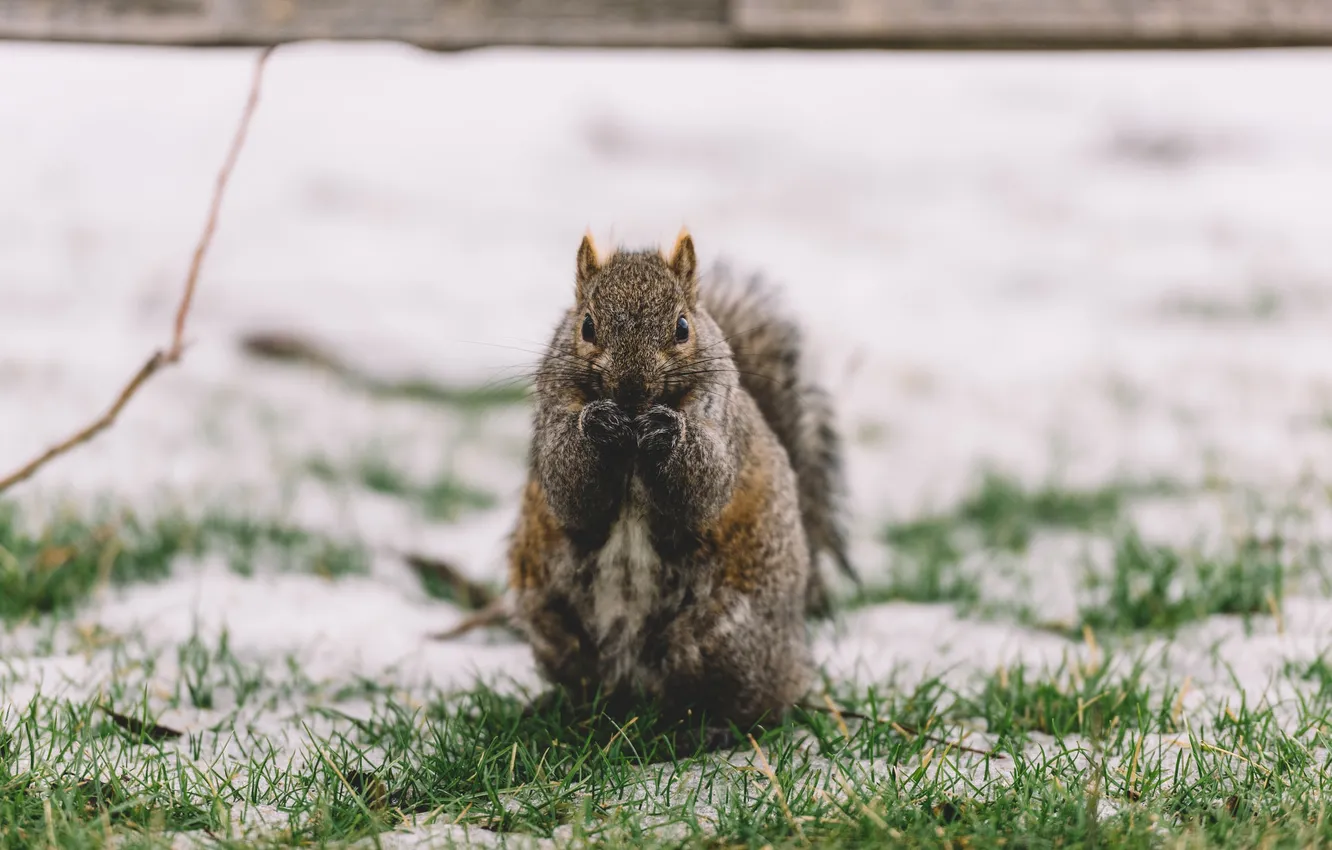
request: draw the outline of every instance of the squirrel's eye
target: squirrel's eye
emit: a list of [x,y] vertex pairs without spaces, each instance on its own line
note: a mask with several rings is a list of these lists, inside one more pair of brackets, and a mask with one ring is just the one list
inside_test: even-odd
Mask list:
[[581,335],[583,340],[590,343],[594,343],[596,339],[595,327],[592,318],[589,314],[585,314],[581,328]]
[[689,339],[690,329],[689,324],[684,316],[680,316],[677,321],[675,331],[675,338],[678,343],[684,343]]

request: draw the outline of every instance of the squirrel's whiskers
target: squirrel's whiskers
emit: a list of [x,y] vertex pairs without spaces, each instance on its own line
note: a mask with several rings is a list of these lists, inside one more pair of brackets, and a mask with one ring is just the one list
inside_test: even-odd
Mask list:
[[[828,595],[816,562],[824,553],[849,573],[841,512],[842,486],[841,446],[826,393],[804,375],[800,331],[756,280],[739,287],[720,274],[701,286],[692,238],[683,232],[670,252],[618,250],[602,258],[586,236],[576,253],[574,303],[559,323],[534,375],[536,404],[529,476],[509,554],[515,621],[528,636],[541,674],[583,705],[599,697],[611,708],[650,698],[668,720],[705,715],[716,730],[745,729],[783,714],[804,695],[813,673],[806,628],[807,615],[826,613]],[[726,738],[721,733],[693,742],[702,746]]]

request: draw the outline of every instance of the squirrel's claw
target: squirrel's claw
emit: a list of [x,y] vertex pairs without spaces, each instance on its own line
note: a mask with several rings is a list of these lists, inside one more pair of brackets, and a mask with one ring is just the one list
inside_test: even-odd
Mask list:
[[634,427],[637,437],[637,444],[640,451],[649,457],[662,458],[668,457],[683,434],[685,427],[683,415],[673,409],[660,405],[655,405],[634,419]]
[[608,400],[598,400],[585,405],[579,416],[579,428],[585,437],[595,444],[608,448],[629,449],[635,444],[635,431],[633,422],[618,405]]

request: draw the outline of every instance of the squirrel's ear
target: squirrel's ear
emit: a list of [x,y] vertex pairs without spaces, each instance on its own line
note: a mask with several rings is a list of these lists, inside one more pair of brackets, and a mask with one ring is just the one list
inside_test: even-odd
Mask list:
[[695,250],[691,236],[687,231],[682,230],[675,244],[668,262],[669,267],[680,279],[688,285],[692,295],[697,284],[696,278],[697,263]]
[[576,265],[576,282],[578,297],[583,298],[583,285],[599,270],[599,266],[595,248],[590,232],[583,237],[577,254]]

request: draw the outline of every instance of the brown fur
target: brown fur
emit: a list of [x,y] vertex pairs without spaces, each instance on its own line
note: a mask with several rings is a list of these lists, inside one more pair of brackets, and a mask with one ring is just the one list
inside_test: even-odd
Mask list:
[[755,277],[743,282],[735,279],[727,268],[716,268],[702,291],[701,300],[728,340],[742,385],[755,400],[764,417],[787,452],[798,482],[802,520],[810,549],[811,572],[806,604],[811,614],[826,615],[831,610],[826,585],[818,567],[821,556],[827,556],[847,576],[858,583],[859,579],[849,560],[844,522],[844,481],[841,438],[835,426],[830,397],[807,373],[801,329],[779,305],[775,291]]
[[748,463],[743,469],[731,500],[715,523],[705,529],[705,540],[721,566],[719,579],[722,586],[744,593],[750,593],[757,589],[767,566],[765,544],[770,529],[765,528],[764,518],[771,509],[770,489],[772,485],[762,464]]
[[510,586],[521,589],[535,589],[544,586],[547,579],[546,564],[551,552],[564,542],[563,532],[547,505],[543,490],[535,480],[529,480],[525,487],[520,512],[520,524],[514,536],[509,555],[510,565]]
[[574,696],[649,697],[675,717],[703,710],[715,724],[748,726],[786,711],[804,692],[812,672],[804,614],[815,581],[811,576],[810,512],[801,504],[805,488],[791,462],[801,443],[784,440],[738,370],[727,335],[709,312],[709,298],[700,296],[693,242],[683,233],[668,258],[656,252],[617,252],[602,261],[586,237],[577,254],[575,304],[561,320],[539,372],[530,476],[510,551],[510,577],[517,621],[529,637],[542,675]]

